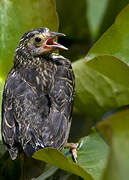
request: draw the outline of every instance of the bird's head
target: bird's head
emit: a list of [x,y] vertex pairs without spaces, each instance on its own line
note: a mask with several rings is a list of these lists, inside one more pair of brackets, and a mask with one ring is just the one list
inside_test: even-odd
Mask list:
[[61,33],[55,32],[50,31],[48,28],[38,28],[40,29],[35,29],[28,32],[24,34],[20,41],[19,46],[22,49],[27,48],[30,53],[32,56],[36,56],[44,54],[50,52],[54,50],[59,49],[67,50],[67,48],[60,44],[55,41],[55,38],[61,36],[65,36],[65,35]]

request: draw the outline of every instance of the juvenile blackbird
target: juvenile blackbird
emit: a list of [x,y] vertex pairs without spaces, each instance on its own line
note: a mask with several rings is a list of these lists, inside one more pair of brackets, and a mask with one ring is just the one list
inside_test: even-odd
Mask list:
[[2,111],[2,139],[8,150],[13,161],[19,153],[24,152],[28,156],[32,156],[34,152],[40,149],[47,147],[53,147],[60,150],[64,147],[67,142],[68,137],[71,123],[73,102],[74,94],[74,76],[71,65],[70,61],[62,56],[52,53],[53,50],[60,49],[67,50],[67,48],[60,44],[55,42],[53,38],[60,36],[64,36],[64,34],[55,32],[51,32],[48,28],[38,28],[30,31],[24,34],[20,41],[15,53],[14,60],[14,65],[8,75],[5,85],[3,94]]

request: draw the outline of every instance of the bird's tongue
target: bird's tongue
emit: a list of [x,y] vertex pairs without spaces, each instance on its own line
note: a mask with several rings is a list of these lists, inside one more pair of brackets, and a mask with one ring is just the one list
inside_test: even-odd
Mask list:
[[53,48],[54,49],[58,49],[67,50],[69,49],[64,46],[56,42],[54,42],[54,38],[50,38],[52,39],[47,40],[46,45],[46,47]]
[[69,49],[64,46],[60,44],[55,42],[52,46],[52,47],[58,49],[67,50]]

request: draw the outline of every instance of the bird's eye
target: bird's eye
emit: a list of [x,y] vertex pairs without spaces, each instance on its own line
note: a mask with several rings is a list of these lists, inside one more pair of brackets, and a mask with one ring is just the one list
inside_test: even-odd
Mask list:
[[36,37],[35,40],[37,42],[41,42],[42,39],[40,37]]

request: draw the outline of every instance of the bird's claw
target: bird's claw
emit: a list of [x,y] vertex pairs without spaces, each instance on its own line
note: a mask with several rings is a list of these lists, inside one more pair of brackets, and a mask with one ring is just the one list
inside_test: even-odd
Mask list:
[[72,158],[75,163],[77,163],[77,151],[78,143],[66,143],[65,148],[69,148],[71,153],[72,153]]

